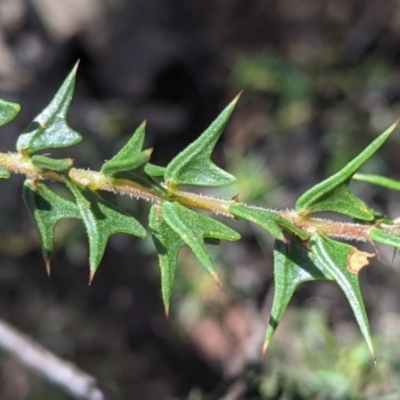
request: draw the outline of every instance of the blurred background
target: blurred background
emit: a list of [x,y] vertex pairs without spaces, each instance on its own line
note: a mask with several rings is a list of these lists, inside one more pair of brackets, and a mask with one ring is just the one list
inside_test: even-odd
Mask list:
[[[199,135],[240,90],[244,90],[236,111],[216,151],[216,160],[238,178],[236,186],[207,192],[227,199],[240,192],[240,200],[267,207],[292,208],[299,194],[346,163],[400,116],[400,1],[376,2],[365,0],[129,0],[0,0],[0,97],[23,105],[19,118],[1,129],[0,151],[13,151],[17,135],[47,103],[78,59],[80,63],[75,94],[69,117],[70,125],[84,135],[82,144],[56,153],[74,157],[76,166],[97,169],[123,145],[143,119],[148,121],[147,145],[155,147],[153,162],[163,165]],[[211,250],[224,286],[220,290],[187,249],[182,249],[169,320],[164,317],[157,260],[151,240],[138,240],[121,234],[113,237],[92,285],[88,287],[88,248],[82,224],[66,221],[58,225],[51,280],[46,275],[37,235],[21,200],[21,176],[2,183],[0,215],[0,316],[55,353],[96,377],[118,399],[390,399],[397,399],[400,392],[400,282],[399,259],[386,247],[378,247],[378,256],[360,277],[373,334],[378,363],[375,367],[343,294],[332,282],[305,284],[298,290],[263,361],[258,357],[272,298],[272,241],[265,232],[242,221],[234,225],[244,238],[238,243],[223,244]],[[25,368],[12,357],[0,352],[0,399],[71,399],[66,393]],[[400,137],[397,132],[363,170],[400,179]],[[400,216],[399,194],[356,183],[353,188],[369,205],[392,218]],[[149,206],[128,198],[107,197],[145,222]]]

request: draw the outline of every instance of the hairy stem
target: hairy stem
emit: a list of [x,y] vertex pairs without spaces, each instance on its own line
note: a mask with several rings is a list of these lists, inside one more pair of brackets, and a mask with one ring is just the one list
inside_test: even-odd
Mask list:
[[[123,179],[109,180],[100,172],[73,168],[69,172],[70,178],[78,185],[95,191],[102,190],[122,195],[126,195],[151,202],[160,204],[166,200],[174,200],[185,206],[218,214],[231,218],[235,218],[229,211],[229,206],[238,200],[227,200],[215,198],[175,189],[168,191],[166,196],[161,196],[153,191],[135,182]],[[281,211],[277,210],[269,210],[281,216],[309,235],[317,234],[340,239],[360,241],[368,241],[370,225],[355,223],[336,221],[320,218],[311,217],[303,211],[299,213],[294,210]],[[0,166],[18,174],[22,174],[33,180],[49,180],[62,182],[62,176],[54,172],[41,172],[32,162],[30,157],[21,153],[0,153]],[[380,228],[394,234],[400,234],[400,225],[389,225],[381,224]]]

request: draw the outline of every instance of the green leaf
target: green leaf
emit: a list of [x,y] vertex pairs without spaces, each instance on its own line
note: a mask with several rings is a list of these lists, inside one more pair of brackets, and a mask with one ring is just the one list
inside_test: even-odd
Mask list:
[[67,147],[77,144],[81,141],[81,135],[70,128],[66,121],[67,115],[73,95],[77,65],[77,63],[72,71],[66,79],[53,99],[47,107],[38,115],[34,119],[23,132],[19,137],[16,146],[17,150],[26,154],[31,154],[38,151],[47,149]]
[[219,282],[215,268],[204,243],[204,238],[210,238],[234,241],[240,239],[240,235],[232,229],[221,223],[203,215],[188,209],[176,202],[164,201],[161,207],[161,214],[164,220],[168,225],[192,250],[205,269]]
[[[141,176],[145,177],[144,167],[150,159],[151,154],[152,150],[148,149],[134,156],[127,159],[116,161],[110,160],[104,164],[101,170],[104,175],[110,180],[121,179],[127,179],[136,180]],[[147,178],[151,179],[150,177]]]
[[240,96],[237,96],[221,113],[217,118],[201,136],[191,144],[171,161],[166,168],[165,173],[165,180],[171,182],[175,185],[185,184],[192,185],[215,186],[223,186],[231,184],[235,181],[235,177],[215,165],[211,160],[211,154],[229,119]]
[[273,237],[284,242],[285,238],[281,229],[282,227],[293,233],[303,240],[307,239],[309,235],[301,230],[279,215],[273,212],[263,209],[249,206],[239,203],[232,203],[229,207],[229,212],[238,217],[242,218],[259,225],[269,232]]
[[149,225],[158,255],[161,274],[161,278],[162,296],[167,317],[169,312],[169,307],[175,275],[177,265],[178,255],[181,248],[185,243],[177,233],[169,227],[160,214],[160,210],[158,205],[153,205],[151,208],[149,218]]
[[0,179],[6,179],[10,178],[11,175],[9,170],[5,168],[1,167],[0,168]]
[[44,156],[39,155],[35,155],[31,158],[32,164],[36,167],[42,172],[47,172],[52,171],[50,172],[64,173],[71,169],[73,165],[74,160],[69,158],[61,159],[55,159]]
[[33,183],[29,180],[25,180],[23,187],[23,198],[30,214],[36,225],[40,235],[43,254],[45,261],[47,273],[50,275],[50,261],[53,250],[54,232],[56,226],[59,221],[66,218],[81,218],[78,208],[75,203],[65,199],[56,194],[41,182],[37,182]]
[[[150,159],[152,149],[142,150],[145,134],[145,123],[142,123],[124,147],[111,159],[103,164],[101,171],[106,177],[108,179],[112,181],[118,179],[126,179],[131,180],[153,190],[160,195],[166,194],[166,190],[157,182],[153,179],[151,175],[146,172],[146,167]],[[147,168],[152,172],[156,172],[152,167]]]
[[165,173],[166,168],[149,163],[147,163],[144,169],[147,174],[153,177],[163,177]]
[[146,231],[140,223],[130,215],[122,210],[107,202],[94,192],[86,189],[80,189],[67,177],[65,177],[65,182],[75,197],[78,209],[86,229],[89,241],[89,246],[90,276],[89,283],[91,282],[104,254],[106,246],[110,236],[117,233],[125,233],[140,237],[146,237]]
[[128,172],[134,170],[148,162],[148,159],[143,161],[142,151],[145,135],[145,121],[138,128],[127,143],[123,147],[113,158],[104,163],[101,170],[105,176],[113,178],[119,173],[124,172]]
[[358,274],[359,269],[368,264],[367,258],[373,255],[362,252],[350,245],[332,240],[322,236],[314,235],[311,240],[311,250],[315,256],[314,263],[326,276],[331,276],[341,288],[347,298],[356,318],[357,322],[372,355],[374,358],[374,353],[371,339],[368,319],[359,285]]
[[356,172],[382,145],[397,126],[398,122],[396,122],[383,133],[379,136],[362,152],[350,162],[341,170],[327,179],[311,188],[300,197],[296,203],[296,211],[316,212],[323,211],[332,211],[347,215],[357,219],[370,221],[375,219],[377,213],[372,210],[363,202],[356,197],[350,190],[349,184],[351,179]]
[[19,112],[21,108],[19,104],[14,103],[3,100],[0,99],[0,126],[2,126],[14,119]]
[[400,235],[398,234],[388,232],[378,228],[371,228],[369,231],[369,238],[377,242],[390,246],[397,248],[400,252]]
[[298,286],[302,283],[308,281],[328,279],[315,265],[310,258],[310,252],[301,244],[296,239],[292,243],[286,244],[280,241],[275,241],[274,254],[274,279],[275,287],[270,319],[267,328],[263,349],[263,353],[265,353],[273,335],[274,334],[293,295]]
[[393,190],[400,191],[400,182],[396,180],[389,178],[377,175],[363,174],[358,173],[354,175],[352,179],[376,185],[389,189]]
[[276,242],[274,252],[274,274],[275,290],[270,319],[266,334],[263,351],[265,352],[271,339],[277,328],[292,296],[299,285],[304,282],[318,280],[335,280],[344,292],[351,306],[372,355],[373,353],[368,321],[360,289],[357,275],[360,269],[369,263],[367,259],[373,255],[360,251],[349,245],[316,235],[311,238],[310,251],[305,248],[301,243],[296,240],[288,244],[278,241]]

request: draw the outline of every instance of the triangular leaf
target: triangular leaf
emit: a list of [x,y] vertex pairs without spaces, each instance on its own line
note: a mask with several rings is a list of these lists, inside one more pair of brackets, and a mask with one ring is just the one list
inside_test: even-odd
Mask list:
[[179,251],[181,247],[185,245],[185,243],[177,233],[175,233],[163,219],[160,213],[159,205],[153,205],[151,208],[149,218],[149,225],[159,258],[159,262],[161,273],[161,278],[162,296],[165,308],[166,315],[169,315],[169,307],[175,275]]
[[[311,206],[307,207],[307,212],[316,212],[331,211],[340,213],[361,220],[372,221],[379,215],[371,209],[361,200],[356,197],[351,191],[349,185],[349,181],[345,182],[340,184],[336,187],[332,189],[324,196],[319,197],[318,201]],[[296,204],[296,210],[301,211],[305,209],[302,207],[298,208],[299,201]]]
[[176,185],[185,184],[192,185],[215,186],[223,186],[231,184],[235,181],[235,177],[215,165],[211,160],[211,154],[228,121],[230,118],[239,97],[238,95],[221,113],[217,118],[201,136],[191,144],[171,161],[166,168],[164,179],[171,182]]
[[103,164],[101,171],[106,177],[108,179],[112,181],[118,179],[126,179],[131,180],[153,190],[160,195],[166,194],[166,190],[157,182],[153,179],[151,175],[146,172],[146,167],[150,159],[152,149],[142,150],[145,134],[145,123],[143,123],[135,132],[131,138],[127,143],[114,157]]
[[296,203],[296,211],[316,212],[323,211],[332,211],[347,215],[357,219],[370,221],[375,219],[377,213],[371,209],[363,202],[356,197],[350,190],[349,184],[352,177],[356,172],[382,145],[397,126],[398,122],[396,122],[383,133],[374,140],[369,146],[350,162],[341,170],[327,179],[311,188],[300,197]]
[[315,280],[328,279],[315,265],[310,258],[310,252],[295,239],[292,243],[286,244],[280,241],[275,241],[274,254],[274,279],[275,287],[270,319],[266,333],[263,349],[263,353],[265,353],[272,337],[276,330],[289,303],[289,302],[298,286],[303,282]]
[[176,202],[164,201],[161,207],[161,213],[164,220],[169,226],[192,250],[202,265],[218,282],[218,278],[213,263],[204,243],[204,238],[212,238],[233,241],[240,239],[240,235],[232,229],[221,223],[203,215],[188,209]]
[[239,203],[232,203],[229,207],[229,212],[238,217],[243,218],[259,225],[269,232],[274,237],[279,240],[284,241],[284,236],[281,230],[282,227],[293,233],[303,240],[307,239],[309,235],[301,230],[279,215],[273,212],[263,209],[249,206]]
[[38,182],[33,183],[29,180],[25,180],[23,188],[23,198],[30,214],[36,225],[40,235],[45,262],[48,275],[50,275],[50,261],[53,249],[54,231],[57,224],[60,220],[67,218],[82,218],[76,204],[59,196],[42,183]]
[[14,119],[19,112],[21,108],[19,104],[14,103],[3,100],[0,99],[0,126],[2,126]]
[[80,134],[70,128],[66,120],[73,94],[77,67],[77,64],[64,82],[55,96],[47,107],[38,115],[34,119],[23,132],[19,137],[16,145],[16,149],[21,152],[28,154],[47,149],[67,147],[74,145],[80,142],[82,138]]
[[317,266],[324,274],[333,278],[341,288],[346,296],[353,311],[358,324],[373,357],[374,353],[371,339],[368,319],[359,285],[358,274],[359,269],[367,264],[367,260],[363,265],[357,267],[357,271],[351,272],[354,270],[353,265],[354,254],[359,258],[358,255],[366,254],[347,244],[339,242],[318,235],[314,235],[311,240],[311,250],[315,256],[314,262]]
[[123,172],[128,172],[137,168],[143,164],[143,162],[138,162],[138,156],[140,157],[142,153],[142,149],[144,141],[145,135],[145,123],[142,123],[135,132],[129,140],[117,154],[111,159],[104,163],[101,170],[103,174],[109,177],[115,177],[116,174]]
[[104,254],[107,242],[112,235],[118,233],[125,233],[140,237],[146,237],[146,231],[140,223],[130,215],[122,210],[107,202],[94,192],[86,189],[79,189],[70,179],[66,177],[65,181],[68,187],[74,195],[80,214],[85,226],[89,240],[90,282],[91,282]]

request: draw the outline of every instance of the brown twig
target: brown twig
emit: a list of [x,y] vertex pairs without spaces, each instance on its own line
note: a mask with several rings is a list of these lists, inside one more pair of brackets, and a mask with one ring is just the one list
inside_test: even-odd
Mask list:
[[35,371],[49,381],[63,388],[72,395],[82,400],[106,400],[106,395],[99,388],[95,378],[82,371],[74,365],[58,357],[25,335],[21,333],[4,321],[0,319],[0,347],[13,356],[26,366]]

